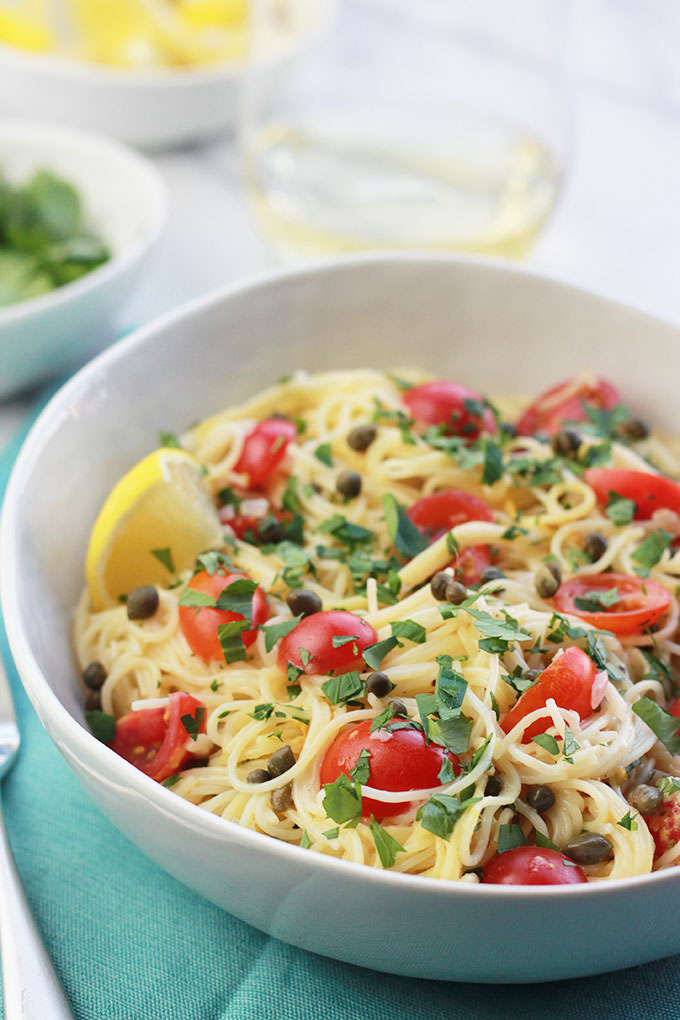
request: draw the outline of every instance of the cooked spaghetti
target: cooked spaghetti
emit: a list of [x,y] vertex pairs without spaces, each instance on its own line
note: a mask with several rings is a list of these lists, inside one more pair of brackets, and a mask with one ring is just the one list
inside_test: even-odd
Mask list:
[[139,592],[116,592],[125,602],[94,612],[86,590],[77,611],[75,648],[91,687],[89,720],[113,749],[183,798],[232,822],[327,855],[413,874],[465,881],[563,882],[622,878],[673,865],[680,859],[680,740],[675,712],[680,518],[680,467],[672,441],[654,435],[624,407],[612,385],[586,375],[554,388],[525,409],[515,400],[492,404],[461,385],[429,382],[413,371],[396,378],[373,370],[295,375],[240,406],[197,424],[180,442],[206,468],[203,483],[219,511],[225,544],[200,556],[193,570],[175,572],[171,548],[164,550],[169,583],[138,612]]

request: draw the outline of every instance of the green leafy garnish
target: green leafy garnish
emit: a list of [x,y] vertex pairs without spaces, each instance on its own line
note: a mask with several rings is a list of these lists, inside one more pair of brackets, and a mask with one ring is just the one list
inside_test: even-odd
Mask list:
[[168,448],[183,449],[182,445],[175,433],[162,431],[158,433],[159,444],[161,447]]
[[617,604],[621,601],[621,597],[616,587],[611,589],[594,589],[586,591],[583,595],[574,597],[574,604],[576,608],[582,611],[595,613],[606,612],[613,606]]
[[668,547],[672,538],[672,534],[661,528],[649,533],[631,554],[631,558],[640,565],[634,570],[640,577],[648,577],[651,568],[661,559],[664,552]]
[[314,456],[322,463],[329,467],[333,467],[333,458],[330,443],[324,442],[317,446],[314,451]]
[[641,697],[632,707],[633,712],[648,726],[671,754],[676,755],[680,753],[680,737],[677,733],[679,726],[678,718],[647,697]]
[[373,670],[378,670],[387,654],[396,647],[399,643],[396,637],[389,637],[366,647],[362,653],[364,661],[369,668]]
[[395,862],[397,852],[404,851],[403,846],[373,819],[372,819],[369,826],[381,863],[384,868],[392,867]]
[[554,842],[537,830],[535,833],[535,838],[536,846],[556,851],[557,853],[561,852]]
[[360,787],[358,783],[351,784],[350,779],[342,772],[332,784],[324,784],[325,794],[323,804],[327,816],[340,824],[360,818],[362,800]]
[[[292,631],[303,618],[303,614],[299,614],[291,619],[275,624],[271,624],[260,627],[265,636],[265,648],[266,652],[270,652],[278,640],[284,637]],[[295,679],[299,676],[302,671],[299,671]],[[289,668],[293,665],[288,663]]]
[[605,508],[605,512],[608,518],[617,526],[624,526],[629,524],[632,520],[636,511],[636,505],[634,501],[626,498],[611,490],[608,494],[608,500]]
[[90,730],[97,739],[106,744],[110,744],[114,741],[116,734],[116,721],[115,717],[100,710],[93,710],[85,713],[85,719]]
[[498,854],[503,853],[516,847],[522,846],[526,845],[526,839],[520,825],[512,823],[513,824],[501,824],[499,827],[498,842]]
[[322,685],[322,691],[332,704],[343,704],[357,698],[364,697],[366,692],[365,684],[358,671],[353,671],[328,678]]
[[355,764],[350,771],[350,775],[353,780],[361,785],[368,785],[370,778],[370,770],[369,761],[372,753],[364,746],[361,751],[359,756]]
[[303,831],[299,846],[305,849],[310,848],[311,844],[307,831],[303,829]]
[[244,619],[231,621],[227,623],[218,625],[218,637],[226,662],[231,663],[246,660],[246,652],[242,637],[243,632],[251,627],[249,621]]
[[181,716],[180,719],[185,730],[195,743],[199,734],[201,725],[205,716],[205,708],[202,706],[197,708],[194,715],[189,713]]
[[426,639],[426,628],[411,619],[404,620],[396,621],[391,624],[392,636],[396,639],[405,638],[417,644],[425,643]]
[[396,550],[407,559],[413,558],[429,546],[427,538],[416,528],[407,515],[406,511],[391,494],[387,493],[382,495],[382,500],[387,530],[390,538]]
[[657,780],[657,788],[666,796],[671,796],[680,791],[680,779],[674,776],[663,776]]
[[503,612],[504,620],[500,620],[485,611],[468,608],[467,612],[474,619],[476,628],[484,637],[479,643],[479,648],[493,654],[500,654],[509,650],[512,643],[530,639],[530,634],[520,628],[516,620],[505,609]]
[[198,609],[202,608],[215,606],[215,599],[207,593],[193,589],[187,586],[181,593],[178,604],[184,607],[190,607]]
[[246,621],[252,621],[253,597],[258,584],[249,578],[238,578],[221,591],[215,602],[215,607],[219,610],[226,610],[242,615]]
[[616,823],[629,831],[636,831],[638,828],[638,824],[636,820],[636,816],[631,814],[630,810]]
[[502,477],[504,469],[502,453],[500,447],[490,439],[484,440],[484,460],[482,476],[482,483],[486,485],[492,485]]
[[560,750],[559,745],[554,736],[546,733],[542,733],[532,737],[531,740],[553,755],[558,755]]
[[470,798],[462,802],[455,797],[444,794],[432,795],[427,802],[419,808],[416,817],[423,827],[434,834],[448,840],[457,822],[467,808],[481,798]]

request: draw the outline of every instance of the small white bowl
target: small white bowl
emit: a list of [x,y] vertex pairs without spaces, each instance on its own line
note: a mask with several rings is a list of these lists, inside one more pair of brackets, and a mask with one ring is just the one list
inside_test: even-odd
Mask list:
[[[111,67],[51,54],[34,53],[0,43],[0,115],[33,119],[98,131],[147,150],[201,142],[233,128],[236,121],[240,81],[243,75],[243,64],[237,62],[204,67],[132,69]],[[337,0],[298,0],[286,10],[290,19],[284,27],[273,28],[259,65],[261,73],[275,77],[314,37],[327,21]]]
[[84,557],[90,528],[106,493],[127,468],[154,446],[159,428],[181,430],[191,422],[239,400],[291,370],[414,364],[490,393],[536,392],[586,366],[612,379],[633,408],[661,428],[680,432],[676,379],[680,333],[676,327],[578,289],[495,261],[396,255],[343,260],[261,278],[203,298],[136,332],[101,355],[66,385],[38,419],[18,459],[6,494],[0,536],[0,592],[11,648],[26,690],[56,745],[98,805],[134,843],[177,878],[243,920],[294,945],[361,966],[415,977],[484,982],[545,981],[629,966],[680,951],[680,867],[628,879],[571,886],[524,887],[450,882],[361,866],[284,843],[225,820],[173,794],[98,742],[84,726],[82,690],[72,648],[72,613],[84,581]]
[[142,266],[158,237],[166,216],[167,200],[165,185],[152,163],[116,142],[83,132],[37,124],[0,123],[0,168],[13,184],[26,182],[37,170],[48,169],[74,186],[81,196],[87,225],[112,251],[111,259],[78,280],[37,297],[0,308],[0,399],[57,372],[77,366],[101,348],[108,338],[105,330],[135,284]]

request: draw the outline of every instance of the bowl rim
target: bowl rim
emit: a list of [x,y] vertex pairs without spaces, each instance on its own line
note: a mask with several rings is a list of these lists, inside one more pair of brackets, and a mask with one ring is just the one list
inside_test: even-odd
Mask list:
[[151,208],[150,224],[137,239],[100,266],[76,280],[58,287],[51,291],[0,308],[0,342],[3,327],[13,325],[32,316],[48,313],[100,287],[135,263],[157,240],[167,220],[169,204],[168,190],[162,175],[152,161],[122,142],[87,130],[34,121],[17,121],[2,118],[0,122],[0,145],[5,144],[7,148],[20,149],[24,143],[37,144],[45,149],[45,163],[48,168],[54,147],[74,152],[85,149],[105,157],[118,165],[126,165],[136,175],[137,191],[146,197],[146,209]]
[[[155,811],[176,816],[178,821],[207,836],[235,839],[256,852],[284,857],[292,864],[311,868],[306,849],[252,830],[200,808],[149,778],[96,739],[67,709],[57,696],[35,660],[12,598],[13,579],[18,573],[17,551],[14,540],[24,480],[29,473],[46,437],[58,427],[66,408],[91,389],[92,381],[156,335],[234,297],[301,277],[318,277],[358,265],[366,266],[446,264],[529,279],[585,297],[660,325],[679,329],[676,324],[544,272],[528,269],[498,257],[400,252],[373,252],[327,259],[315,263],[260,272],[213,290],[159,316],[110,346],[84,366],[53,395],[33,424],[19,451],[7,486],[0,519],[0,598],[12,656],[22,683],[43,724],[56,744],[67,743],[72,754],[80,752],[90,771],[151,803]],[[547,903],[553,897],[584,897],[593,901],[624,893],[635,894],[651,883],[656,887],[677,881],[680,869],[671,867],[657,872],[572,886],[519,886],[470,883],[410,874],[355,863],[320,853],[312,853],[313,868],[360,883],[380,883],[396,892],[408,890],[451,897],[481,896],[499,901],[508,897]]]

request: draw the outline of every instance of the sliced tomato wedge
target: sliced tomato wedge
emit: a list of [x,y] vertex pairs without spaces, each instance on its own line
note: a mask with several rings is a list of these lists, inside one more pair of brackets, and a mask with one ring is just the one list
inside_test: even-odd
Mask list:
[[[607,573],[605,574],[576,576],[563,582],[553,599],[553,603],[558,611],[577,616],[596,628],[610,631],[621,636],[629,635],[640,632],[661,618],[670,608],[672,596],[668,589],[654,580],[637,578],[630,575]],[[598,593],[605,597],[615,589],[620,600],[596,609],[581,608],[577,600],[582,599],[596,606]]]
[[[366,784],[376,789],[393,792],[432,788],[442,784],[439,776],[445,756],[451,761],[455,775],[461,774],[458,758],[437,744],[426,742],[424,734],[416,728],[401,728],[391,732],[383,728],[371,734],[372,719],[367,719],[340,732],[328,749],[322,762],[320,780],[322,785],[333,783],[342,772],[349,777],[363,749],[369,752],[369,778]],[[362,801],[362,816],[372,815],[378,820],[395,817],[409,809],[413,804],[408,800],[392,803],[364,797]]]
[[377,641],[378,635],[373,627],[355,614],[342,610],[323,610],[304,617],[279,643],[278,664],[284,672],[289,662],[308,674],[338,674],[354,670],[366,670],[362,654],[365,647]]
[[494,416],[489,409],[483,406],[483,397],[477,392],[459,383],[448,380],[436,380],[412,388],[404,394],[403,401],[411,415],[419,426],[445,426],[446,435],[459,435],[464,438],[475,439],[483,432],[494,432],[496,428]]
[[677,797],[665,800],[658,811],[645,817],[645,821],[654,841],[655,847],[654,859],[655,861],[680,841],[680,802]]
[[586,875],[582,868],[557,851],[547,848],[520,846],[496,855],[483,868],[483,882],[492,884],[535,885],[581,884],[588,881]]
[[173,692],[169,697],[167,706],[130,712],[117,721],[115,738],[110,746],[114,751],[152,779],[161,782],[177,771],[192,756],[186,745],[190,736],[191,724],[188,729],[184,723],[196,719],[198,711],[203,710],[197,732],[205,732],[205,708],[199,700],[183,692]]
[[[219,626],[234,621],[243,620],[245,615],[236,611],[215,608],[208,606],[197,608],[190,606],[179,606],[180,627],[192,651],[198,656],[206,661],[215,661],[224,660],[224,654],[219,637]],[[216,601],[221,592],[240,578],[246,578],[246,574],[226,572],[221,566],[212,575],[206,570],[198,571],[187,584],[187,588],[207,595]],[[257,627],[266,621],[269,615],[269,606],[263,591],[258,585],[253,592],[251,618],[253,626],[242,632],[241,636],[244,646],[249,649],[257,637]]]
[[246,435],[240,456],[233,470],[237,473],[247,476],[249,487],[257,488],[263,485],[280,465],[286,453],[288,444],[296,438],[297,432],[295,424],[283,418],[270,418],[256,424],[252,430]]
[[668,509],[680,515],[680,485],[667,477],[648,472],[616,468],[590,468],[585,471],[585,479],[594,491],[600,504],[606,506],[612,492],[636,503],[635,520],[649,520],[658,509]]
[[[493,522],[494,518],[492,511],[484,501],[472,494],[463,491],[450,489],[431,493],[414,503],[407,511],[407,515],[414,525],[433,542],[455,526],[471,521]],[[492,559],[489,548],[486,544],[464,548],[451,564],[455,569],[458,577],[467,585],[478,584],[483,570],[491,565]]]
[[[576,711],[581,720],[592,714],[592,694],[597,672],[596,666],[587,654],[577,647],[570,647],[561,655],[554,659],[540,675],[535,684],[522,693],[516,703],[500,721],[501,728],[507,733],[529,714],[545,706],[549,698],[553,699],[559,708]],[[522,742],[529,743],[533,737],[545,731],[548,719],[539,719],[524,730]]]
[[596,378],[589,382],[576,383],[574,379],[563,381],[544,392],[529,405],[520,417],[516,425],[518,435],[533,435],[540,432],[549,435],[559,431],[565,421],[584,421],[587,417],[584,404],[597,409],[610,410],[622,401],[618,390],[612,383],[600,378]]

